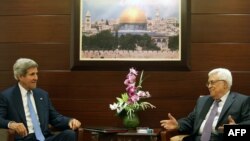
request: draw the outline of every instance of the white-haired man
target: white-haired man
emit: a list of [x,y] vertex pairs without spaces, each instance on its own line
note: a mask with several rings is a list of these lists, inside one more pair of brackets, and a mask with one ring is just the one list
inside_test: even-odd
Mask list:
[[234,92],[230,91],[232,84],[232,77],[231,73],[228,69],[222,68],[218,68],[211,70],[208,74],[208,80],[206,85],[210,93],[210,95],[200,97],[197,101],[196,105],[194,109],[188,116],[177,121],[170,113],[168,115],[169,119],[160,121],[161,125],[168,130],[177,130],[183,133],[190,133],[191,135],[183,139],[186,141],[219,141],[223,140],[223,135],[218,132],[218,128],[223,126],[225,124],[250,124],[250,110],[249,105],[250,101],[248,96],[244,95]]

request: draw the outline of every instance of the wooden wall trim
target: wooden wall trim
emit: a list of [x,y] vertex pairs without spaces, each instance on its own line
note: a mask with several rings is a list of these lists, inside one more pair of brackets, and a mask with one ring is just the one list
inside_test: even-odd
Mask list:
[[2,70],[6,71],[7,70],[12,71],[12,67],[14,63],[17,59],[21,57],[30,58],[34,59],[39,65],[39,69],[44,70],[68,70],[69,68],[69,44],[48,44],[50,43],[39,44],[15,43],[6,44],[0,43],[0,56],[6,61],[0,61],[0,71]]
[[0,15],[67,15],[65,14],[70,15],[71,13],[71,4],[72,4],[71,0],[41,0],[43,1],[37,0],[25,0],[25,2],[21,0],[1,0],[0,3]]
[[70,16],[64,16],[66,15],[58,16],[53,16],[47,15],[45,16],[0,16],[0,22],[1,32],[6,34],[0,34],[0,43],[12,43],[10,42],[19,43],[69,43],[70,41]]
[[250,14],[250,4],[249,0],[240,0],[240,3],[239,0],[210,0],[206,1],[200,0],[190,0],[192,4],[192,13],[207,13],[214,14],[223,13],[228,14],[233,13],[235,14],[246,13]]
[[191,52],[192,56],[191,61],[192,70],[194,71],[205,70],[209,70],[215,67],[225,67],[233,71],[250,71],[250,67],[249,63],[250,57],[250,43],[192,43],[192,47]]
[[193,15],[192,17],[191,28],[192,38],[191,36],[192,43],[249,43],[250,41],[250,30],[249,26],[250,20],[250,14],[248,15]]

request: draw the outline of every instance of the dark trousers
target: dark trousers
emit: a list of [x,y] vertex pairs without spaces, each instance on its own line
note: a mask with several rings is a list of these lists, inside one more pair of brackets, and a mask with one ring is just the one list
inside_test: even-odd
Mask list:
[[[76,135],[74,131],[72,130],[67,130],[63,131],[55,135],[47,137],[45,140],[46,141],[76,141]],[[36,134],[30,134],[22,140],[16,140],[19,141],[37,141],[35,135]]]

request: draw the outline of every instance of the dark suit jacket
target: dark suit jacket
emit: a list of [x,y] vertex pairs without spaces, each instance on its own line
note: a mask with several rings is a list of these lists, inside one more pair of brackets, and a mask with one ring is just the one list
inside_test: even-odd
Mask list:
[[[228,124],[228,116],[231,115],[237,124],[250,124],[250,109],[249,105],[250,101],[249,97],[235,92],[230,92],[223,107],[219,118],[216,127],[216,129],[224,124]],[[213,102],[213,101],[212,97],[208,95],[209,96],[204,96],[199,98],[194,109],[188,116],[188,117],[178,120],[179,126],[180,126],[179,131],[185,133],[191,133],[192,137],[198,136],[199,132],[199,129],[209,110]],[[218,136],[222,137],[222,134]]]
[[[70,119],[70,118],[64,116],[60,114],[54,109],[46,91],[45,91],[41,89],[37,88],[33,90],[32,90],[39,118],[41,129],[45,137],[50,136],[50,134],[48,126],[50,124],[56,128],[65,129],[69,128],[68,124]],[[26,127],[28,130],[27,126],[26,119],[23,106],[23,103],[20,90],[18,85],[9,88],[3,91],[0,95],[0,128],[8,128],[8,123],[11,121],[19,122],[23,123]],[[17,135],[16,139],[21,139]]]

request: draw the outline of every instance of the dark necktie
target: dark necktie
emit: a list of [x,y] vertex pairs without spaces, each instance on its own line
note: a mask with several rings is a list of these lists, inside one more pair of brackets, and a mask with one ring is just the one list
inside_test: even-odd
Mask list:
[[217,113],[220,100],[216,100],[218,101],[214,101],[213,105],[214,105],[206,122],[204,126],[201,138],[201,141],[209,141],[211,136],[212,130],[212,125],[215,117]]
[[32,104],[31,100],[30,96],[31,98],[31,93],[29,90],[27,93],[27,98],[28,106],[30,113],[31,118],[35,133],[36,139],[40,141],[44,141],[45,139],[43,135],[40,127],[39,122],[36,115],[34,108]]

